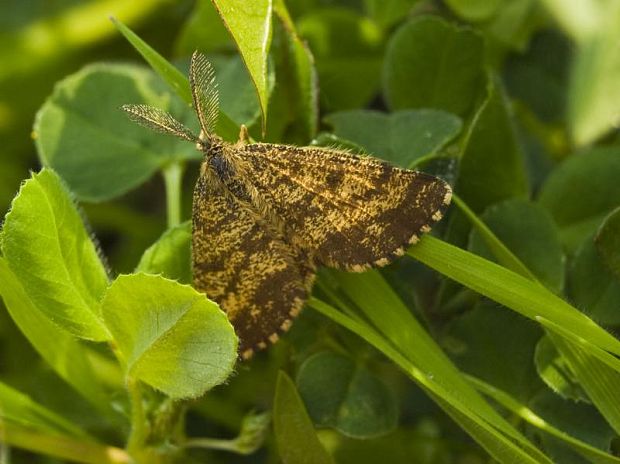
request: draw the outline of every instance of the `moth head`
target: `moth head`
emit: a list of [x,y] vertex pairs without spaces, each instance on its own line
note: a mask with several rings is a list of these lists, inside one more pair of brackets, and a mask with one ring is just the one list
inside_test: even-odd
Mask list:
[[219,153],[223,144],[223,140],[218,136],[214,134],[207,134],[202,130],[196,142],[196,148],[204,154],[206,158],[213,156]]

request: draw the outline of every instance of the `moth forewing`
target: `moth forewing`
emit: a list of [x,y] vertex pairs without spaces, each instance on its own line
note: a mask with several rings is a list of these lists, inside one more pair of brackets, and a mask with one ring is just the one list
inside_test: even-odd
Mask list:
[[169,113],[158,108],[142,104],[127,104],[120,107],[127,112],[131,120],[143,126],[161,133],[170,134],[181,138],[191,142],[195,142],[199,139],[189,129],[177,120]]

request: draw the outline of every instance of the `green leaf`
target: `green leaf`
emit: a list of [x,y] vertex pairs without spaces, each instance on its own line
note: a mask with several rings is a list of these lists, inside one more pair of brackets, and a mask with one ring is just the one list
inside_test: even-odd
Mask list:
[[120,108],[125,103],[144,103],[171,111],[176,118],[197,129],[197,121],[191,109],[170,94],[165,85],[156,78],[152,72],[134,66],[96,64],[88,66],[58,83],[53,93],[38,112],[34,127],[37,148],[42,164],[54,168],[68,184],[71,190],[80,200],[101,201],[116,197],[140,185],[166,164],[178,159],[200,159],[200,154],[191,143],[163,134],[158,134],[132,122]]
[[6,217],[3,231],[2,250],[10,269],[18,279],[36,307],[58,326],[81,338],[102,341],[110,338],[101,318],[100,300],[108,284],[106,272],[95,247],[69,194],[57,174],[48,169],[44,169],[23,184]]
[[602,261],[613,274],[620,280],[620,208],[616,208],[610,215],[606,217],[604,221],[599,228],[595,237],[595,242],[597,250]]
[[461,131],[461,119],[445,111],[422,109],[424,110],[408,110],[387,114],[370,110],[355,110],[345,111],[329,114],[323,120],[332,126],[334,132],[337,136],[363,146],[369,153],[403,167],[410,167],[414,161],[423,156],[434,154],[455,137]]
[[183,73],[176,68],[120,21],[111,17],[112,22],[119,31],[144,58],[157,73],[176,93],[182,100],[189,104],[193,103],[189,84]]
[[537,343],[541,335],[541,330],[536,324],[488,300],[480,300],[474,308],[455,320],[450,326],[449,336],[457,341],[459,348],[452,357],[461,370],[477,377],[525,402],[540,389],[541,385],[537,377],[532,361]]
[[615,325],[620,325],[620,281],[608,270],[595,247],[594,240],[589,235],[576,251],[568,269],[567,290],[567,295],[574,304],[595,320],[602,324]]
[[370,438],[388,433],[396,427],[398,418],[397,409],[393,395],[386,385],[363,366],[347,357],[332,352],[322,352],[314,355],[304,361],[299,370],[296,380],[299,392],[315,424],[334,428],[346,436],[357,438]]
[[481,106],[473,122],[462,159],[456,186],[456,190],[460,196],[475,212],[480,213],[489,205],[516,196],[525,196],[528,190],[523,153],[518,143],[511,115],[508,109],[508,100],[498,79],[493,79],[489,85],[487,98]]
[[86,349],[67,332],[56,325],[34,304],[29,293],[25,291],[23,286],[9,268],[6,259],[0,257],[0,294],[11,317],[17,326],[39,354],[55,372],[85,398],[100,408],[107,408],[108,404],[106,397],[101,385],[97,381]]
[[[562,289],[564,282],[564,268],[565,260],[557,228],[553,220],[547,211],[538,205],[523,199],[511,199],[487,208],[481,218],[494,233],[523,263],[545,286],[555,293],[559,293]],[[493,255],[478,230],[473,229],[470,238],[469,250],[488,259],[493,259]]]
[[135,271],[151,274],[162,274],[165,278],[176,280],[185,284],[190,284],[192,280],[191,257],[191,242],[192,238],[191,223],[187,221],[173,228],[166,230],[158,240],[144,252]]
[[620,146],[611,146],[603,148],[594,148],[566,159],[558,168],[553,171],[543,186],[538,199],[541,205],[549,210],[561,230],[562,242],[570,249],[575,249],[585,238],[593,233],[607,214],[620,205]]
[[526,104],[528,110],[533,111],[538,118],[545,122],[557,123],[562,122],[565,116],[567,100],[566,93],[568,85],[568,71],[571,55],[571,45],[567,38],[556,31],[551,30],[542,32],[536,35],[525,52],[520,55],[513,56],[507,61],[502,77],[511,96]]
[[316,66],[319,77],[321,103],[331,111],[361,107],[366,105],[379,90],[383,45],[383,34],[374,22],[349,9],[341,8],[332,8],[319,10],[301,17],[297,22],[299,35],[308,42],[310,49],[316,58]]
[[34,401],[28,396],[16,390],[5,384],[0,382],[0,418],[4,421],[21,425],[36,430],[58,434],[79,437],[84,440],[91,442],[92,438],[78,426],[52,411],[42,406]]
[[437,17],[428,16],[414,19],[404,24],[393,34],[387,47],[383,72],[383,82],[384,94],[390,107],[394,110],[409,108],[431,108],[440,109],[461,116],[467,115],[484,89],[485,76],[483,70],[483,62],[484,48],[482,38],[471,30],[459,28]]
[[237,338],[226,316],[218,306],[190,287],[158,276],[144,274],[120,275],[108,289],[102,305],[104,319],[124,360],[127,376],[140,380],[174,398],[196,397],[224,381],[230,376],[237,357]]
[[311,421],[306,411],[293,382],[282,370],[278,376],[274,401],[274,417],[273,415],[275,437],[279,452],[280,458],[284,464],[334,464],[333,460],[319,441]]
[[589,399],[579,384],[566,360],[557,350],[548,336],[543,336],[538,343],[536,349],[534,359],[537,371],[542,380],[546,383],[549,388],[562,397],[577,401],[582,401],[589,402]]
[[269,93],[267,66],[272,33],[272,0],[257,0],[249,3],[243,0],[212,0],[220,16],[236,43],[254,84],[257,92],[263,117],[263,129],[266,123]]

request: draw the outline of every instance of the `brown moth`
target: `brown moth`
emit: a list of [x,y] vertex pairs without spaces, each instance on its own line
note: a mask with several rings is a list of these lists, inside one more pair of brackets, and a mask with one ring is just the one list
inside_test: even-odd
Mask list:
[[240,339],[240,355],[247,360],[254,351],[278,340],[279,333],[288,330],[309,295],[317,266],[322,265],[354,272],[385,265],[401,255],[440,219],[451,198],[451,187],[441,179],[419,172],[397,168],[379,160],[332,149],[248,142],[247,130],[242,126],[239,141],[233,144],[224,141],[214,133],[219,110],[218,97],[213,68],[204,55],[195,52],[192,57],[189,74],[194,106],[202,129],[198,137],[165,111],[144,105],[123,105],[133,120],[152,129],[177,136],[194,143],[204,156],[193,198],[193,270],[194,286],[219,304],[231,320]]

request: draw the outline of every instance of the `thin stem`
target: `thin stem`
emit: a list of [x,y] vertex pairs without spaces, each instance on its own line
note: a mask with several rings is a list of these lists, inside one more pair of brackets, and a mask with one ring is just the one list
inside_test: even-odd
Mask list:
[[139,381],[133,379],[129,379],[127,385],[131,407],[131,431],[126,448],[128,453],[135,458],[139,455],[144,445],[148,432],[148,426],[143,404],[142,391]]
[[181,207],[182,185],[182,180],[185,167],[184,162],[176,161],[167,165],[162,172],[164,179],[166,194],[168,229],[181,223]]
[[193,438],[185,441],[182,445],[183,448],[199,448],[217,450],[223,450],[237,453],[241,453],[240,452],[236,439],[228,440],[224,439],[206,438]]

